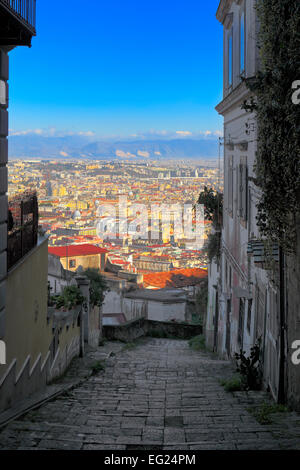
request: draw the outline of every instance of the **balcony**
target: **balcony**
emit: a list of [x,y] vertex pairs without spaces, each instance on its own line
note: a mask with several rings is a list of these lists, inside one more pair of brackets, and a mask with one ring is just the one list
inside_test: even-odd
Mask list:
[[9,209],[8,226],[7,255],[7,270],[11,269],[14,265],[28,253],[37,245],[38,235],[38,205],[36,193],[26,193],[10,200],[8,205]]
[[0,22],[1,26],[0,31],[0,46],[11,46],[24,45],[31,46],[31,37],[36,35],[36,0],[0,0]]

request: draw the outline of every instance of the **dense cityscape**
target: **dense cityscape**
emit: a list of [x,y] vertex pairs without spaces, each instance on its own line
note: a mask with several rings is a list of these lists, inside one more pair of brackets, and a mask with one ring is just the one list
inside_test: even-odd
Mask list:
[[300,451],[300,191],[299,90],[300,0],[224,0],[172,2],[77,2],[22,0],[0,0],[0,451],[100,451],[97,462],[135,467],[139,464],[202,465],[204,451],[210,451],[209,458],[219,455],[224,466],[224,451],[277,451]]
[[[219,167],[205,165],[201,162],[185,163],[176,161],[160,162],[103,162],[71,161],[13,160],[8,163],[9,175],[9,193],[11,202],[25,191],[37,191],[39,206],[39,225],[49,238],[49,246],[62,246],[77,244],[91,244],[105,248],[111,263],[139,273],[150,271],[168,271],[174,268],[207,268],[207,258],[204,251],[199,249],[195,241],[186,238],[184,233],[176,234],[169,226],[161,224],[162,216],[160,212],[154,222],[155,231],[150,232],[146,239],[134,237],[128,232],[122,236],[111,230],[100,238],[97,227],[99,207],[109,204],[115,207],[119,204],[119,197],[127,197],[129,224],[133,217],[130,208],[135,204],[144,204],[148,207],[164,204],[171,206],[178,203],[195,205],[201,190],[206,186],[218,191],[222,179]],[[211,224],[207,223],[207,232]]]

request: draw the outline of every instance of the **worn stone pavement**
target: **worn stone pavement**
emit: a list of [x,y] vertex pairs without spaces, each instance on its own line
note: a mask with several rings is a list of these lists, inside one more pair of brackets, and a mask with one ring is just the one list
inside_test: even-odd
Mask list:
[[300,416],[295,413],[284,413],[274,417],[274,424],[261,426],[247,410],[249,406],[257,405],[266,399],[265,392],[251,392],[227,393],[219,383],[222,378],[230,377],[234,371],[229,361],[220,361],[209,353],[190,350],[187,341],[148,338],[139,342],[135,348],[129,349],[111,342],[108,347],[117,352],[106,361],[106,369],[86,378],[81,384],[39,408],[12,422],[0,430],[0,449],[128,450],[217,450],[300,449]]

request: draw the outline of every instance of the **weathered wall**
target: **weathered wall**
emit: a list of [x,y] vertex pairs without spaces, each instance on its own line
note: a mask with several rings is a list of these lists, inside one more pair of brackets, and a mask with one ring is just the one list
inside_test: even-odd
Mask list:
[[41,352],[43,362],[48,352],[52,336],[51,326],[47,324],[47,307],[48,292],[47,287],[48,265],[48,244],[47,240],[42,240],[44,241],[34,248],[30,253],[20,260],[8,274],[7,280],[6,317],[6,324],[5,341],[7,349],[7,366],[1,366],[0,378],[10,363],[16,358],[17,360],[16,370],[19,371],[27,357],[29,353],[33,364]]
[[112,288],[114,287],[110,287],[110,291],[106,292],[105,294],[105,298],[102,306],[102,310],[103,314],[118,313],[123,313],[123,300],[122,289],[118,287]]
[[98,347],[100,332],[100,312],[98,307],[90,308],[88,321],[79,321],[84,306],[78,306],[67,312],[48,308],[48,290],[47,286],[48,266],[48,243],[45,239],[26,256],[20,260],[8,274],[7,285],[7,300],[6,307],[7,311],[6,330],[4,340],[7,347],[7,358],[6,365],[0,365],[0,412],[14,405],[20,400],[40,390],[53,380],[63,374],[74,357],[80,354],[83,341],[83,330],[88,324],[88,345]]
[[6,346],[6,365],[0,365],[0,410],[10,406],[23,397],[34,392],[46,383],[47,372],[50,358],[49,349],[52,338],[52,332],[51,325],[47,323],[47,299],[48,295],[47,284],[48,260],[48,241],[44,240],[14,266],[8,274],[7,279],[6,314],[6,327],[4,339]]
[[[217,327],[216,322],[217,320],[216,315],[218,307],[217,302],[217,287],[219,279],[220,272],[219,272],[217,263],[214,261],[210,263],[208,273],[208,291],[207,314],[204,322],[205,338],[206,346],[210,349],[214,349],[215,337],[215,327]],[[217,343],[215,350],[218,350]]]
[[168,322],[172,320],[181,321],[186,321],[186,301],[182,302],[167,303],[154,301],[148,301],[148,319],[155,321]]
[[101,330],[102,326],[101,323],[100,308],[97,306],[94,307],[90,306],[90,312],[89,333],[89,345],[92,347],[96,347],[99,345],[99,341],[101,336]]
[[102,307],[102,313],[124,313],[127,321],[130,321],[144,316],[150,320],[159,321],[169,321],[173,320],[180,321],[188,321],[189,317],[187,310],[187,305],[186,301],[182,302],[163,302],[155,301],[139,298],[126,298],[126,292],[119,288],[112,289],[106,293],[104,303]]
[[[104,270],[105,264],[105,256],[101,254],[92,254],[94,255],[82,256],[74,256],[66,258],[60,258],[60,260],[64,268],[71,271],[77,271],[78,267],[81,266],[84,270],[90,268],[92,268],[100,270]],[[71,260],[75,260],[77,262],[76,263],[75,267],[66,266],[68,262],[69,264]]]
[[300,217],[298,213],[297,220],[297,248],[296,255],[292,256],[287,259],[286,281],[287,307],[287,360],[286,364],[287,370],[287,399],[289,404],[294,408],[300,411],[300,365],[296,365],[292,363],[291,358],[294,351],[292,348],[293,341],[300,340]]
[[75,280],[72,278],[73,274],[65,270],[62,265],[59,257],[52,254],[48,253],[48,282],[50,283],[51,291],[52,295],[56,294],[60,294],[64,287],[71,284],[76,284]]
[[134,299],[123,297],[123,302],[122,300],[123,308],[123,312],[125,316],[127,321],[130,321],[139,318],[143,317],[147,317],[148,313],[148,303],[146,300],[142,299]]
[[195,326],[193,325],[164,322],[148,320],[144,318],[139,318],[139,319],[128,322],[122,325],[114,326],[103,326],[103,336],[110,340],[118,340],[126,342],[130,342],[140,337],[147,336],[151,336],[166,337],[170,336],[182,339],[187,339],[200,334],[203,332],[202,326]]
[[[5,326],[6,314],[5,307],[6,285],[7,255],[6,251],[7,243],[7,216],[8,212],[7,199],[7,171],[8,149],[8,140],[7,142],[8,126],[7,99],[6,102],[0,103],[0,340],[4,338],[5,332]],[[7,91],[8,89],[7,85],[9,66],[8,68],[8,54],[1,49],[0,50],[0,79],[5,85]]]
[[47,382],[50,382],[64,373],[74,357],[78,356],[80,351],[80,327],[78,324],[77,319],[79,313],[73,314],[70,313],[64,322],[57,321],[57,325],[59,332],[56,333],[59,340],[58,346],[52,361],[49,365],[49,371],[47,374]]

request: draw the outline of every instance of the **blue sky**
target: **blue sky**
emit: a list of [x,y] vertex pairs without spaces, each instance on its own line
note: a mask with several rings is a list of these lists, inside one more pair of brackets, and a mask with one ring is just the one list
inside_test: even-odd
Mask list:
[[32,48],[20,47],[10,53],[10,133],[34,130],[38,132],[62,132],[95,134],[99,136],[174,133],[181,131],[196,133],[213,132],[222,130],[222,122],[214,108],[221,98],[222,76],[222,27],[214,17],[220,0],[150,0],[91,0],[87,2],[76,0],[38,0],[37,5],[37,37],[33,39]]

